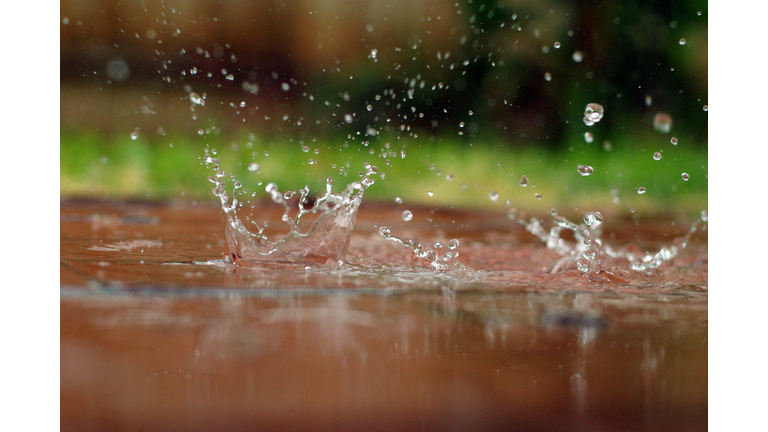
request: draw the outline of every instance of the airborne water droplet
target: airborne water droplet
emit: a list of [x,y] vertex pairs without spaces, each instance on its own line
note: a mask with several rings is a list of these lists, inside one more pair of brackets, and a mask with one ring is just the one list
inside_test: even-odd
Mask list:
[[583,53],[580,51],[575,51],[572,56],[573,61],[577,63],[580,63],[583,59]]
[[599,225],[604,221],[603,217],[600,212],[586,212],[583,217],[584,221],[588,226],[592,226],[594,227]]
[[545,80],[549,82],[552,80],[552,74],[550,72],[546,72],[544,75]]
[[658,151],[653,154],[653,159],[657,161],[662,159],[662,155],[660,151],[659,153]]
[[588,143],[592,143],[594,139],[593,133],[587,132],[584,134],[585,142]]
[[521,185],[519,186],[525,187],[527,186],[529,181],[526,175],[523,175],[519,183]]
[[406,221],[411,221],[413,218],[413,214],[412,212],[408,210],[404,210],[401,215],[402,220]]
[[498,201],[499,197],[499,195],[497,191],[493,191],[489,193],[489,197],[491,201],[496,202]]
[[248,166],[248,170],[251,172],[259,172],[260,168],[260,166],[256,163],[250,163]]
[[594,171],[593,167],[585,165],[579,165],[577,168],[578,173],[582,176],[587,176],[591,175]]
[[198,95],[197,93],[193,92],[189,93],[189,98],[192,103],[195,104],[203,106],[205,105],[205,100]]
[[678,143],[678,139],[676,137],[672,137],[670,141],[672,143],[670,144],[677,145]]
[[604,109],[602,105],[595,103],[590,103],[585,107],[584,116],[584,122],[587,126],[591,126],[595,123],[599,122],[603,117],[604,113]]
[[643,194],[646,193],[646,188],[644,187],[639,187],[637,190],[638,195],[639,194]]
[[133,131],[130,136],[132,140],[137,140],[139,136],[139,130],[137,129]]
[[655,114],[653,121],[653,126],[656,131],[662,133],[670,133],[672,126],[672,118],[667,114],[663,112]]
[[682,38],[679,40],[679,44],[682,46],[686,45],[686,39],[684,38]]
[[687,181],[689,180],[689,174],[685,173],[681,173],[683,174],[681,176],[682,180]]

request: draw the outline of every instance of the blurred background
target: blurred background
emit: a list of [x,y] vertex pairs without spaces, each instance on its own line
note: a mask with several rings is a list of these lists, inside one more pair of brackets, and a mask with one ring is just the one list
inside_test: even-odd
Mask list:
[[[707,207],[707,1],[407,1],[295,1],[181,0],[159,1],[61,0],[61,198],[127,198],[215,200],[206,177],[213,173],[199,162],[205,148],[215,149],[225,171],[236,174],[250,191],[263,191],[263,184],[274,181],[284,190],[305,186],[322,191],[329,175],[340,185],[357,178],[365,163],[376,165],[382,175],[365,195],[382,201],[400,198],[408,203],[481,207],[504,205],[535,209],[596,206],[605,213],[699,211]],[[590,128],[582,121],[587,103],[602,104],[605,116]],[[584,177],[576,171],[579,164],[594,167],[594,174]],[[527,188],[519,185],[523,174],[530,180]]]

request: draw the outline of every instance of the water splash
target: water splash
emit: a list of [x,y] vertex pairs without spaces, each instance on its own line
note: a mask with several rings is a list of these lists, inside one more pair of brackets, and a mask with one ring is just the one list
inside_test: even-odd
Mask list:
[[[289,199],[296,195],[294,191],[281,193],[275,183],[266,184],[265,190],[273,202],[283,207],[284,212],[281,219],[291,230],[278,240],[271,240],[264,232],[266,227],[253,222],[254,230],[247,228],[237,212],[243,208],[243,203],[237,198],[243,185],[232,175],[227,175],[219,166],[220,159],[212,157],[211,152],[206,147],[203,162],[217,172],[208,179],[214,184],[213,193],[220,199],[224,216],[227,257],[232,263],[246,265],[251,263],[274,262],[341,265],[347,251],[359,207],[365,190],[375,183],[373,177],[378,171],[376,167],[368,164],[361,180],[350,183],[341,193],[334,193],[332,178],[327,178],[325,194],[315,200],[311,206],[309,186],[299,189],[298,212],[292,217]],[[233,182],[232,197],[227,192],[227,177]],[[317,215],[314,221],[304,219],[307,214]]]
[[425,245],[418,241],[411,239],[397,236],[392,234],[389,227],[383,226],[379,228],[379,232],[385,239],[397,242],[413,250],[416,257],[427,262],[429,267],[440,272],[448,272],[450,271],[465,274],[470,274],[475,270],[465,265],[458,260],[459,252],[456,250],[460,244],[458,239],[450,239],[447,244],[448,252],[440,253],[444,246],[440,241],[435,242],[432,247]]
[[[686,248],[693,234],[704,224],[708,223],[707,212],[703,210],[701,218],[694,222],[684,236],[674,240],[671,245],[662,247],[656,252],[637,253],[633,248],[614,249],[599,238],[601,231],[598,227],[603,221],[602,215],[596,212],[586,212],[584,219],[586,224],[574,224],[552,209],[551,214],[555,223],[551,229],[546,230],[541,220],[532,217],[529,221],[518,220],[526,229],[545,243],[548,249],[554,250],[562,257],[549,273],[556,273],[574,266],[587,276],[613,273],[629,269],[639,272],[646,272],[656,269],[675,258]],[[564,231],[572,231],[575,242],[565,241],[562,235]]]

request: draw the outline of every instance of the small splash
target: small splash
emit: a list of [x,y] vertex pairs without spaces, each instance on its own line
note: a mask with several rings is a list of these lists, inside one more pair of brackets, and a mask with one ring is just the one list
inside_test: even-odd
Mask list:
[[379,228],[379,232],[385,239],[397,242],[413,250],[415,256],[420,259],[426,261],[431,269],[441,272],[456,272],[467,275],[475,271],[458,260],[459,252],[456,250],[460,244],[458,239],[449,239],[447,245],[448,251],[441,254],[440,251],[443,247],[442,241],[436,241],[432,246],[424,245],[418,241],[394,235],[389,227],[384,226]]
[[[370,178],[379,172],[375,166],[367,165],[362,179],[351,183],[340,193],[333,193],[332,188],[332,178],[327,178],[325,194],[315,200],[309,200],[310,189],[306,187],[299,190],[298,211],[294,217],[290,217],[291,209],[288,200],[295,195],[294,191],[281,193],[275,183],[266,184],[265,190],[273,202],[283,207],[284,211],[282,220],[290,229],[289,233],[277,240],[270,239],[264,232],[266,227],[252,221],[256,231],[249,230],[238,215],[238,211],[244,207],[237,197],[242,184],[232,175],[228,175],[219,168],[219,159],[212,156],[206,147],[204,158],[205,165],[217,171],[209,179],[214,185],[213,192],[220,200],[225,219],[225,234],[228,253],[226,257],[236,264],[244,264],[264,262],[307,263],[336,265],[344,259],[350,240],[359,207],[364,193],[375,181]],[[227,193],[227,178],[233,182],[232,197]],[[314,222],[308,222],[304,217],[309,214],[317,216]]]

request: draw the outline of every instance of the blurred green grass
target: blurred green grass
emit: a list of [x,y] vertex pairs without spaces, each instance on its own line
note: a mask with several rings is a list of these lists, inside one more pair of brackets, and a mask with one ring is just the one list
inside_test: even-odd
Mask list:
[[[332,176],[337,191],[353,180],[357,180],[366,163],[377,166],[382,177],[365,194],[369,200],[393,200],[399,196],[405,204],[478,208],[515,208],[522,211],[546,211],[553,207],[564,210],[598,210],[606,215],[633,212],[640,214],[696,213],[707,208],[707,147],[681,141],[676,147],[669,142],[670,136],[653,133],[633,135],[611,140],[611,150],[606,150],[601,139],[587,144],[582,136],[572,136],[559,151],[532,146],[516,147],[488,138],[470,144],[467,140],[438,138],[401,139],[379,136],[369,141],[348,138],[336,139],[332,137],[304,142],[287,138],[259,137],[247,132],[233,138],[208,133],[201,135],[183,135],[106,137],[91,131],[79,132],[61,131],[60,188],[61,198],[121,198],[215,200],[207,177],[214,173],[199,160],[206,146],[216,150],[223,170],[236,175],[247,190],[263,197],[264,186],[272,181],[282,190],[295,190],[307,185],[316,193],[324,193],[326,177]],[[577,165],[594,166],[594,174],[585,177],[576,172]],[[250,172],[247,167],[252,161],[260,165],[259,173]],[[519,183],[523,174],[529,178],[529,185],[523,188]],[[656,161],[652,156],[655,151],[662,151],[663,159]],[[682,181],[682,172],[690,174],[690,181]],[[636,192],[640,185],[648,190],[644,195]],[[498,201],[489,199],[492,192],[498,192]]]

